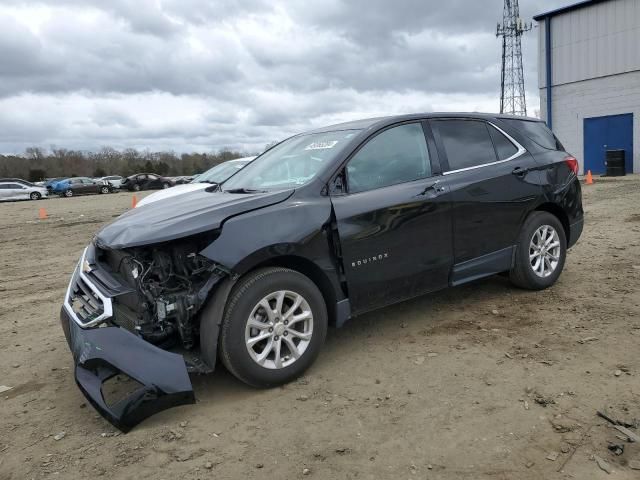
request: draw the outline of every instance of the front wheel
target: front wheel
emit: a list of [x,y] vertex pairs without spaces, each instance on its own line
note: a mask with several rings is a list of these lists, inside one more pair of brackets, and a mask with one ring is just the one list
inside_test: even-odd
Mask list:
[[518,287],[534,290],[541,290],[554,284],[562,272],[566,258],[567,244],[564,228],[558,218],[547,212],[534,212],[525,220],[518,242],[515,263],[510,273],[510,280]]
[[30,195],[30,199],[33,200],[39,200],[41,198],[41,194],[38,192],[32,192]]
[[171,185],[168,183],[163,183],[162,186],[163,189],[167,189],[170,188]]
[[238,282],[229,296],[220,332],[220,356],[227,369],[238,378],[251,386],[264,388],[286,383],[301,375],[315,360],[325,339],[327,330],[327,312],[322,294],[310,279],[298,272],[282,268],[264,268],[249,274]]
[[69,189],[64,192],[64,196],[68,198],[73,196],[73,191],[70,189]]
[[132,188],[134,192],[135,190],[136,192],[141,190],[141,188],[139,184],[134,184]]

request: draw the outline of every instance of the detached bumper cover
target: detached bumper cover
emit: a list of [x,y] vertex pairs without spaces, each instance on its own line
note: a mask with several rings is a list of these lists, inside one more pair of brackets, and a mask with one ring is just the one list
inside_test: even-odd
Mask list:
[[[126,330],[116,326],[103,326],[112,315],[111,291],[97,286],[96,280],[83,272],[82,266],[91,259],[89,248],[84,253],[71,280],[60,315],[61,324],[74,359],[76,383],[86,398],[101,415],[117,428],[126,432],[148,417],[158,412],[175,406],[195,403],[195,398],[183,356],[160,349]],[[102,390],[103,383],[119,374],[124,374],[139,383],[142,387],[115,403],[107,405]]]
[[[176,406],[195,403],[195,398],[183,356],[157,348],[120,327],[110,327],[83,329],[74,322],[63,307],[61,311],[61,321],[75,361],[75,381],[86,398],[99,413],[113,425],[125,433],[146,418],[163,410]],[[106,403],[102,391],[103,382],[122,373],[141,383],[142,387],[117,403],[110,405]]]

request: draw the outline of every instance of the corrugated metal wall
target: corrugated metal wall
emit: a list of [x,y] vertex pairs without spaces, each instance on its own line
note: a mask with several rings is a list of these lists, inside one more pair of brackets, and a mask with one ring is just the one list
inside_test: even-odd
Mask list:
[[[553,130],[568,151],[577,157],[580,165],[580,171],[584,174],[584,131],[583,127],[585,118],[631,113],[634,117],[633,126],[633,142],[634,148],[633,171],[640,174],[640,71],[618,75],[608,76],[590,80],[552,87],[553,113]],[[541,94],[541,108],[542,118],[546,118],[546,90],[542,89]]]
[[[640,0],[612,0],[558,15],[551,18],[552,44],[552,85],[558,85],[616,74],[640,70]],[[539,88],[546,88],[544,29],[544,22],[539,23]]]

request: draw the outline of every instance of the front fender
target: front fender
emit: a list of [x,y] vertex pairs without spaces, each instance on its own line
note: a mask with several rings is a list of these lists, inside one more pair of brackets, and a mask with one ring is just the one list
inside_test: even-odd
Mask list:
[[331,203],[329,197],[320,197],[307,200],[293,200],[236,216],[224,222],[219,237],[200,253],[206,257],[224,266],[237,275],[243,275],[255,266],[272,258],[283,256],[299,256],[311,261],[325,271],[335,271],[335,264],[327,235],[327,227],[331,220]]

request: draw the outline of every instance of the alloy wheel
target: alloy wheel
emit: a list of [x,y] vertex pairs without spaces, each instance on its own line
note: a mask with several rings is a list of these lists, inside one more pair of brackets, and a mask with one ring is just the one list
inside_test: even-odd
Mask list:
[[307,300],[301,295],[295,292],[286,290],[281,290],[269,294],[260,300],[253,309],[247,321],[245,329],[245,344],[252,359],[259,365],[268,369],[281,369],[289,366],[299,359],[309,346],[313,332],[313,314]]
[[534,273],[538,276],[544,278],[553,274],[559,264],[561,252],[561,243],[557,231],[552,227],[548,225],[542,225],[534,233],[531,239],[529,249],[529,255],[530,265]]

